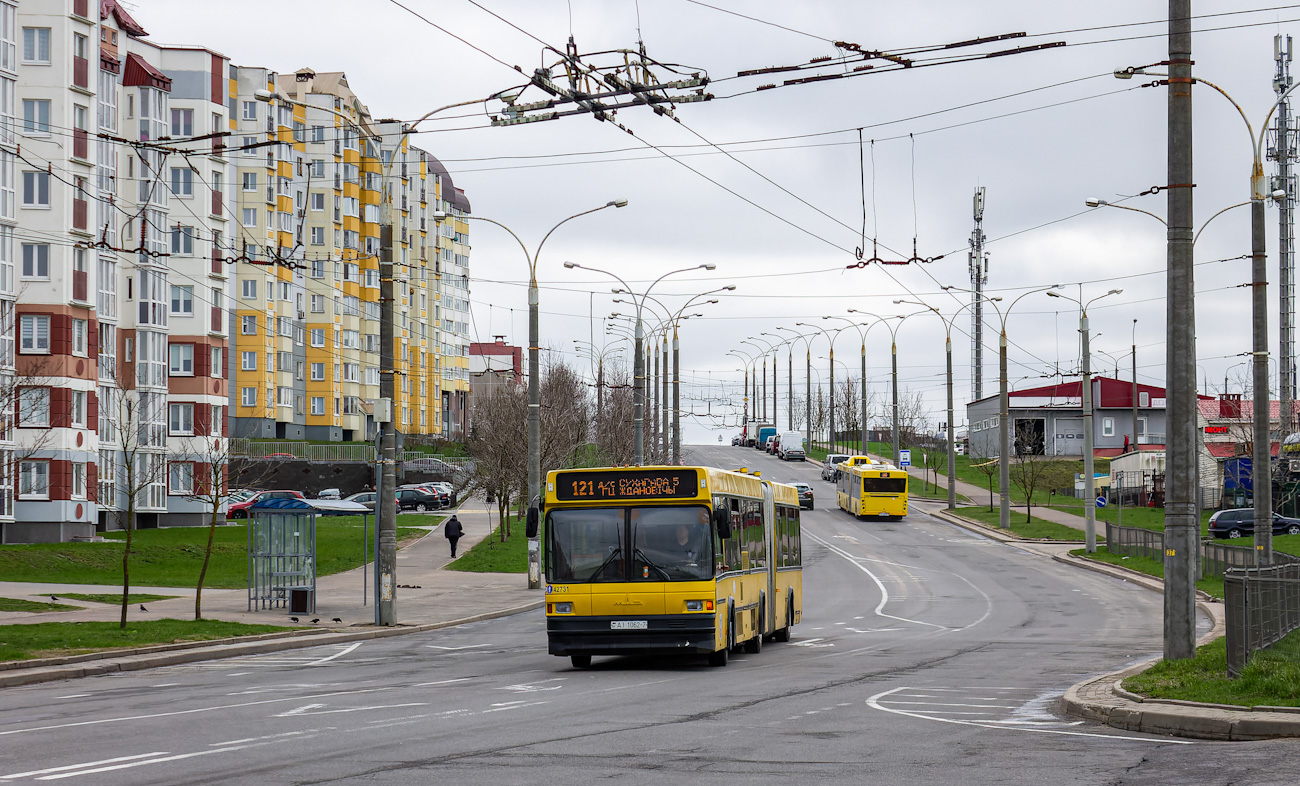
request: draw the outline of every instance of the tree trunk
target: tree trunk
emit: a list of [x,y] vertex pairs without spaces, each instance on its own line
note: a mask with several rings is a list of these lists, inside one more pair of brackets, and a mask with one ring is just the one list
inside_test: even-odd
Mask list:
[[132,539],[135,523],[134,502],[133,497],[128,506],[127,517],[127,531],[123,559],[123,589],[120,619],[120,628],[124,630],[127,626],[127,620],[129,600],[129,561],[132,545]]
[[213,496],[217,501],[212,513],[204,557],[197,583],[195,599],[195,620],[201,620],[201,596],[206,574],[209,564],[212,551],[220,506],[219,498]]
[[994,501],[993,482],[992,475],[989,478],[989,489],[990,497],[989,508],[989,512],[992,513],[994,509],[993,506]]

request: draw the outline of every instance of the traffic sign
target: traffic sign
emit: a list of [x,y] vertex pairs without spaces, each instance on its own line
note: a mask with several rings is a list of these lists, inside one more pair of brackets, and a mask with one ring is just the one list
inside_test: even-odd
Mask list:
[[1098,496],[1095,503],[1096,507],[1103,508],[1107,506],[1107,499],[1103,496]]
[[900,462],[899,460],[900,467],[906,468],[911,466],[911,453],[910,449],[903,449],[899,451]]

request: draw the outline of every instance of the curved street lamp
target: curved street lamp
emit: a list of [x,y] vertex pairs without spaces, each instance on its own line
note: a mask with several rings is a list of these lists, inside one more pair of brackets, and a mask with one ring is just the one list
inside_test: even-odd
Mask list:
[[791,350],[788,356],[789,415],[789,424],[793,431],[793,416],[792,357],[793,345],[795,341],[803,340],[805,344],[806,356],[805,428],[806,451],[812,449],[811,387],[812,373],[810,343],[811,339],[817,335],[816,333],[801,333],[791,328],[777,326],[775,330],[793,333],[789,340]]

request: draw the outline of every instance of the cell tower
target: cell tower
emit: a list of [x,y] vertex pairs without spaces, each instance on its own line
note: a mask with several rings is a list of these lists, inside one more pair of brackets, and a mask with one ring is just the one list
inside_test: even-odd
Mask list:
[[[1280,436],[1284,437],[1295,430],[1294,418],[1290,415],[1296,393],[1295,328],[1295,253],[1293,215],[1296,193],[1296,179],[1291,165],[1296,158],[1297,131],[1294,117],[1290,111],[1288,98],[1279,104],[1269,136],[1268,158],[1276,162],[1276,171],[1270,191],[1285,191],[1287,197],[1275,201],[1279,208],[1279,335],[1280,341],[1279,364],[1279,387],[1282,418]],[[1275,59],[1277,67],[1274,83],[1275,92],[1281,96],[1292,84],[1289,68],[1292,57],[1292,40],[1290,36],[1276,35],[1275,40]]]
[[972,341],[972,401],[983,398],[983,349],[982,332],[983,320],[982,313],[984,298],[983,290],[988,278],[988,256],[984,249],[986,238],[983,231],[983,218],[985,203],[985,187],[977,187],[974,194],[973,206],[974,229],[971,235],[971,248],[968,258],[972,295],[971,315],[972,321],[971,337]]

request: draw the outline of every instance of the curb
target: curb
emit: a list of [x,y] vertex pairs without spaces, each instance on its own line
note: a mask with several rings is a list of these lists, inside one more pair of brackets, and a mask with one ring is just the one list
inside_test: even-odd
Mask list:
[[132,649],[48,659],[34,664],[30,661],[5,666],[6,673],[0,671],[0,688],[139,670],[194,662],[268,653],[335,643],[342,643],[424,632],[508,616],[544,607],[544,599],[513,607],[442,622],[386,628],[370,628],[362,631],[321,633],[309,630],[193,643]]

